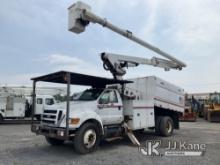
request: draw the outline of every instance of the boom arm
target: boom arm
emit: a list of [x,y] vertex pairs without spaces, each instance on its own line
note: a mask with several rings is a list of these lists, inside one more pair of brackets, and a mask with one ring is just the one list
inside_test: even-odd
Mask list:
[[177,64],[174,63],[168,60],[158,58],[154,57],[150,59],[138,57],[134,57],[130,56],[122,55],[107,53],[101,53],[101,58],[103,62],[103,66],[105,70],[108,70],[113,74],[114,78],[118,79],[122,79],[122,76],[126,74],[126,72],[125,68],[132,67],[136,67],[141,64],[146,65],[150,65],[163,68],[167,71],[171,68],[174,69],[179,69]]
[[[186,67],[186,64],[167,53],[154,46],[143,40],[137,37],[131,32],[127,30],[124,30],[109,22],[107,20],[100,17],[91,12],[91,10],[90,6],[79,1],[74,4],[68,8],[69,10],[69,30],[73,32],[78,34],[85,31],[86,26],[91,22],[93,23],[97,23],[125,37],[137,43],[142,46],[155,52],[168,59],[170,60],[166,60],[153,57],[151,60],[147,59],[135,58],[137,59],[132,58],[134,61],[139,60],[138,64],[147,64],[151,65],[165,68],[165,70],[172,68],[173,69],[174,68],[180,70],[184,67]],[[123,58],[127,57],[129,56],[123,56]],[[133,62],[136,63],[138,62]]]

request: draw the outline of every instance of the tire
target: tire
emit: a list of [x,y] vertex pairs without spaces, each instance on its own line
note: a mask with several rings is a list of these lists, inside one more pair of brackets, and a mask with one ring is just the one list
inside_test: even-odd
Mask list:
[[41,121],[41,115],[35,115],[35,116],[37,120],[37,121]]
[[25,111],[25,117],[31,117],[31,109],[30,111],[29,109]]
[[157,118],[156,116],[155,129],[155,133],[159,135],[160,135],[160,124],[162,117],[163,116],[158,116]]
[[161,116],[159,127],[159,131],[161,136],[163,136],[167,137],[172,135],[173,133],[174,128],[174,124],[172,118],[168,116],[163,116],[162,118]]
[[74,145],[76,152],[80,153],[81,154],[85,154],[91,152],[92,152],[97,149],[98,146],[100,142],[100,133],[98,127],[94,124],[89,122],[84,124],[83,124],[76,133],[75,137],[74,138]]
[[1,124],[4,120],[4,119],[0,113],[0,122]]
[[57,139],[48,137],[45,137],[47,142],[51,145],[54,146],[62,145],[64,142],[64,140]]

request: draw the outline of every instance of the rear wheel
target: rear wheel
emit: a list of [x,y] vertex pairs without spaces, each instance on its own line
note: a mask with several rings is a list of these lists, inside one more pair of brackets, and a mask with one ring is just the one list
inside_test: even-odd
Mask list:
[[171,136],[173,134],[174,126],[172,118],[168,116],[160,116],[162,117],[158,117],[156,123],[156,133],[160,134],[162,136],[166,136],[164,137]]
[[76,134],[74,138],[74,146],[76,151],[81,154],[85,154],[93,151],[97,148],[100,142],[100,135],[98,127],[94,124],[89,122],[90,123],[86,123],[80,127]]
[[174,126],[172,118],[167,116],[165,116],[161,118],[160,125],[160,134],[163,136],[171,136],[173,132],[174,128]]
[[45,137],[47,142],[51,145],[53,146],[62,145],[64,142],[64,140],[57,139],[48,137]]
[[155,126],[155,130],[156,134],[160,135],[160,122],[162,117],[160,116],[159,115],[156,119]]

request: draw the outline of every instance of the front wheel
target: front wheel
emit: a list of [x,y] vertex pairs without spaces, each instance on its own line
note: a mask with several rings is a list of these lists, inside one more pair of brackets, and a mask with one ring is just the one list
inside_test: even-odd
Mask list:
[[35,115],[35,116],[37,120],[37,121],[41,121],[41,115]]
[[0,114],[0,122],[1,124],[4,120],[3,116]]
[[85,154],[93,151],[97,148],[100,142],[100,135],[98,127],[94,124],[89,122],[82,125],[76,133],[75,137],[74,138],[74,146],[76,151],[81,154]]

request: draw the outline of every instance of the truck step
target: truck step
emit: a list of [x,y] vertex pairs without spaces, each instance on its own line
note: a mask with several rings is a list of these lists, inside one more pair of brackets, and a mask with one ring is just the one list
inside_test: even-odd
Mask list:
[[120,139],[122,139],[124,138],[120,136],[118,137],[106,138],[105,140],[109,142],[112,141]]

